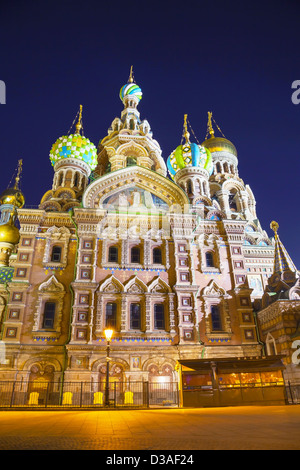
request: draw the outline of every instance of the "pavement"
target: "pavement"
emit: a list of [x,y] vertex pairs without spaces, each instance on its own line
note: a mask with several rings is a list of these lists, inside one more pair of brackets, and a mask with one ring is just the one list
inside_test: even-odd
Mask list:
[[143,451],[214,450],[300,450],[300,405],[286,406],[207,408],[129,410],[104,410],[14,411],[0,411],[0,450],[91,450],[122,451],[139,450]]

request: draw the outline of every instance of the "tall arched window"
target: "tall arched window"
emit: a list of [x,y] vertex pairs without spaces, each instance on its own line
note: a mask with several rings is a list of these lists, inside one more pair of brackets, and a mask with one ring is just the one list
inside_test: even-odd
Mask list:
[[61,260],[62,251],[62,247],[60,246],[55,245],[54,247],[53,245],[51,256],[51,261],[54,262],[59,263]]
[[45,305],[44,309],[43,324],[43,329],[52,329],[54,328],[55,312],[56,306],[55,302],[46,302]]
[[211,252],[206,252],[205,256],[206,258],[206,266],[209,267],[214,267],[214,260],[213,253]]
[[187,183],[187,192],[188,194],[192,194],[193,192],[192,188],[192,184],[191,180],[188,180]]
[[154,307],[154,329],[165,330],[165,320],[164,305],[162,304],[155,304]]
[[231,210],[231,211],[236,212],[238,211],[236,200],[236,193],[230,193],[229,198],[229,206]]
[[130,329],[136,330],[140,330],[141,328],[141,305],[138,303],[132,303],[130,306]]
[[75,173],[74,182],[74,187],[77,187],[79,183],[79,176],[77,172]]
[[109,248],[108,257],[108,261],[111,262],[118,262],[118,247],[114,246],[110,246]]
[[117,325],[117,304],[112,302],[110,302],[106,304],[106,309],[105,326],[110,328],[114,328],[115,329]]
[[211,308],[211,317],[212,331],[221,331],[222,329],[222,323],[220,310],[219,306],[215,305],[212,305]]
[[161,248],[156,247],[156,248],[153,249],[153,264],[162,264],[162,253]]
[[131,263],[140,263],[140,248],[136,247],[133,247],[131,250]]

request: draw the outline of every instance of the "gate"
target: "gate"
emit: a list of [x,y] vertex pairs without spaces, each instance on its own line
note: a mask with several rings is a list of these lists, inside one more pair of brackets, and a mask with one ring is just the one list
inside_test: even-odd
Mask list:
[[30,407],[39,408],[104,408],[107,406],[115,408],[130,408],[134,407],[143,408],[159,406],[179,406],[178,383],[123,382],[117,381],[109,384],[108,403],[105,403],[106,391],[104,382],[19,382],[8,382],[0,382],[0,408],[26,408]]

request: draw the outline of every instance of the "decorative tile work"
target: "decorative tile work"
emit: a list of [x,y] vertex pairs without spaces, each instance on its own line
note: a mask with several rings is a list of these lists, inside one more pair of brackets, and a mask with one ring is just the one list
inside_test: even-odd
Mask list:
[[14,272],[14,268],[12,267],[1,267],[0,270],[0,283],[3,284],[10,282],[12,280]]

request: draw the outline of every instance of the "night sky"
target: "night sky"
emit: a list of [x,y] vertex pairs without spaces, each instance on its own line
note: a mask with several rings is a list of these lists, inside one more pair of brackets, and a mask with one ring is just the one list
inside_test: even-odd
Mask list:
[[149,121],[155,138],[161,146],[165,160],[181,141],[183,118],[185,112],[200,143],[206,138],[207,111],[212,111],[214,118],[226,137],[234,143],[238,151],[240,177],[252,188],[257,202],[257,213],[263,227],[271,237],[270,222],[275,219],[280,225],[279,236],[300,270],[299,229],[299,154],[300,106],[292,103],[292,83],[300,78],[299,61],[300,1],[189,1],[106,1],[28,1],[0,0],[0,79],[6,83],[6,105],[0,105],[0,121],[1,129],[0,152],[1,159],[0,190],[8,186],[19,158],[23,158],[23,173],[21,187],[26,197],[26,205],[37,206],[46,190],[51,189],[53,173],[49,158],[49,150],[58,137],[68,132],[81,103],[83,107],[84,134],[96,145],[104,137],[113,119],[121,114],[123,105],[119,98],[119,90],[127,81],[132,64],[136,83],[142,88],[143,98],[139,105],[140,117]]

